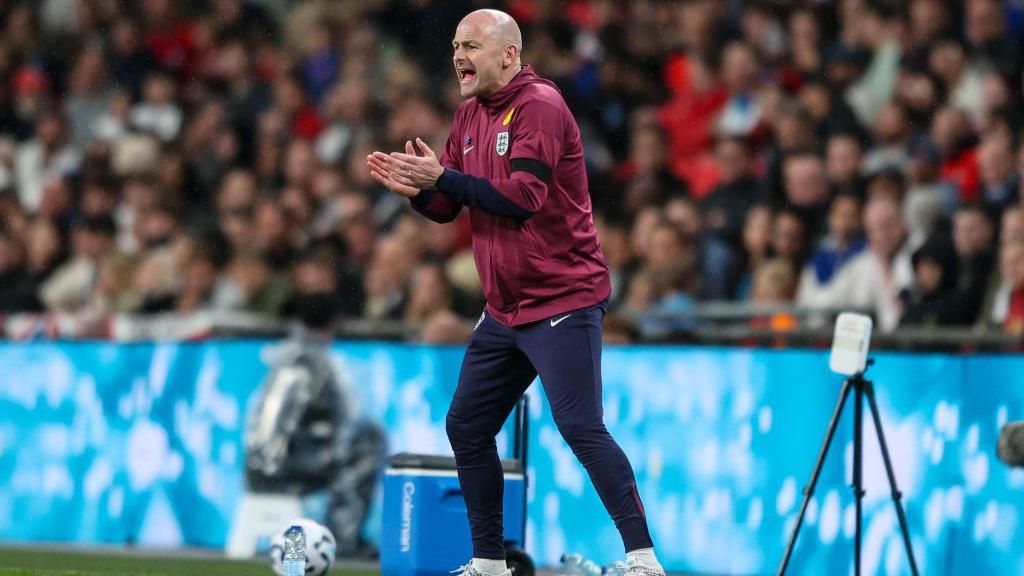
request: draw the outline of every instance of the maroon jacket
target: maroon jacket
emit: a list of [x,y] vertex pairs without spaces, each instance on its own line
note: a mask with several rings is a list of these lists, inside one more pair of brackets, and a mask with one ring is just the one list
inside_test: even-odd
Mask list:
[[612,286],[593,220],[582,142],[577,124],[555,85],[537,76],[528,65],[507,85],[488,98],[469,98],[458,108],[441,162],[446,169],[435,190],[421,192],[413,201],[414,208],[440,223],[453,220],[464,204],[470,207],[474,257],[486,297],[488,313],[504,325],[518,326],[596,304],[608,298]]

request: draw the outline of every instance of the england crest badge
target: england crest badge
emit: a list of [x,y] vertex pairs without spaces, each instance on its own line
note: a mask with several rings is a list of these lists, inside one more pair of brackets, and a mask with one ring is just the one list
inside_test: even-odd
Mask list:
[[496,146],[496,151],[499,156],[503,156],[507,153],[509,145],[509,131],[497,133]]

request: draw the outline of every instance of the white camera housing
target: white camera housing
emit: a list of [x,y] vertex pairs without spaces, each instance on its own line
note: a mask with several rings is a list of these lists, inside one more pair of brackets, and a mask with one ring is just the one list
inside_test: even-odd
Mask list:
[[864,371],[866,367],[873,324],[871,317],[861,314],[844,312],[837,317],[829,365],[834,373],[851,376]]

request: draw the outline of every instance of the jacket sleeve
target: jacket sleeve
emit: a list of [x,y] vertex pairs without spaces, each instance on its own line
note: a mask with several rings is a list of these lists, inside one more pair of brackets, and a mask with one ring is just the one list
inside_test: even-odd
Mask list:
[[447,196],[462,204],[480,209],[493,215],[525,221],[542,208],[547,198],[553,177],[553,170],[562,154],[564,146],[565,119],[560,109],[552,104],[540,101],[531,101],[510,113],[510,158],[511,172],[509,178],[493,180],[464,174],[447,166],[436,187]]
[[[463,203],[456,200],[449,195],[439,193],[435,190],[422,190],[418,195],[410,199],[412,207],[429,219],[441,223],[447,223],[453,221],[462,209]],[[461,155],[459,149],[459,139],[458,122],[456,121],[446,143],[445,149],[440,160],[441,165],[448,169],[461,169]]]

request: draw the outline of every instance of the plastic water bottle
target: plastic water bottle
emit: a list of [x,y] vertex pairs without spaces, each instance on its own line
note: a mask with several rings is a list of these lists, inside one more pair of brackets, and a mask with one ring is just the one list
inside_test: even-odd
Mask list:
[[627,567],[625,563],[621,561],[617,561],[612,564],[607,566],[603,569],[604,571],[604,576],[625,576],[627,569]]
[[603,569],[596,563],[586,558],[579,554],[564,554],[561,558],[564,573],[568,576],[603,576]]
[[283,561],[284,576],[304,576],[305,572],[306,550],[306,543],[304,531],[300,526],[294,525],[285,532],[285,547]]

